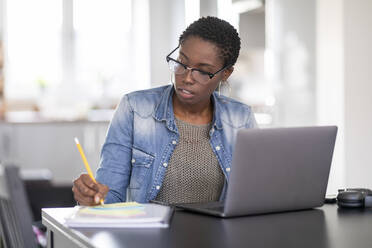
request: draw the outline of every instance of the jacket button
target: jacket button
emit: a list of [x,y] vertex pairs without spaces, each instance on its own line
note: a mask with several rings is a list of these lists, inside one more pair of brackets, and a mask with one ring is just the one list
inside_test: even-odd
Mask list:
[[167,167],[168,164],[165,162],[163,164],[164,167]]
[[216,146],[215,148],[218,152],[220,150],[220,146]]
[[135,159],[133,159],[132,158],[131,163],[135,163]]
[[173,145],[176,145],[177,143],[176,139],[175,141],[174,139],[172,142]]
[[227,169],[226,167],[226,172],[230,172],[230,167],[228,167]]
[[160,188],[159,184],[158,186],[157,184],[156,189],[159,190]]

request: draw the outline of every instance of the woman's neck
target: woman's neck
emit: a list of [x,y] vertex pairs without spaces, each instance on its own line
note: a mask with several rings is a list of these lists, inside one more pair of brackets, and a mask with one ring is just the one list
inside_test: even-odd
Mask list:
[[185,122],[193,124],[206,124],[211,122],[213,117],[213,106],[211,101],[209,100],[207,103],[203,104],[199,104],[196,106],[183,104],[175,99],[176,98],[174,95],[173,100],[173,109],[175,117]]

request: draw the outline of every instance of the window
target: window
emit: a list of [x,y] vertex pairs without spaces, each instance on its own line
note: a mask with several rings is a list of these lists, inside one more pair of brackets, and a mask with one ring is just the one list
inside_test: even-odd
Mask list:
[[76,0],[73,7],[74,11],[73,19],[74,21],[75,47],[75,71],[70,73],[76,73],[75,79],[78,83],[95,90],[92,94],[105,94],[109,96],[117,97],[117,94],[123,95],[123,92],[132,90],[133,79],[131,58],[134,54],[131,53],[131,19],[131,0],[98,0],[94,1],[88,0]]
[[[90,106],[103,99],[111,99],[114,103],[125,93],[150,86],[150,69],[148,55],[149,44],[148,35],[148,0],[52,0],[7,0],[6,5],[5,40],[7,49],[6,64],[6,98],[11,99],[33,99],[44,98],[53,101],[58,98],[63,98],[65,102],[74,97],[71,101],[75,101],[78,95],[85,101],[90,101]],[[49,105],[63,104],[55,103]]]
[[61,75],[61,39],[60,39],[62,20],[61,10],[62,6],[62,2],[57,0],[52,1],[44,0],[34,0],[30,1],[24,0],[11,0],[6,3],[6,47],[6,85],[5,89],[7,97],[23,98],[29,98],[36,97],[48,84],[53,85],[60,83]]

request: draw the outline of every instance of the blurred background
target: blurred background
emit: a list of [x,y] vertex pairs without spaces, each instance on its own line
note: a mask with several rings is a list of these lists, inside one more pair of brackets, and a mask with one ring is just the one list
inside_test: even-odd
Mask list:
[[372,57],[371,0],[137,0],[0,0],[0,162],[21,166],[23,178],[30,181],[44,179],[50,181],[56,187],[64,187],[70,190],[72,180],[85,170],[73,140],[76,135],[80,140],[91,165],[95,170],[99,163],[99,155],[113,110],[123,94],[136,90],[167,84],[170,77],[165,58],[168,53],[177,46],[179,34],[192,22],[201,16],[214,15],[233,23],[242,38],[242,49],[233,74],[229,81],[230,88],[222,88],[222,93],[242,101],[252,106],[261,128],[274,127],[321,125],[337,125],[339,130],[327,193],[335,193],[339,187],[372,187],[372,159],[370,154],[372,145]]

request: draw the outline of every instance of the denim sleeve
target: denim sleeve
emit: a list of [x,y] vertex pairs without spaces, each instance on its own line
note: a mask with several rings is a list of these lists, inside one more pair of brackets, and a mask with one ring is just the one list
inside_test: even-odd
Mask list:
[[129,183],[131,172],[131,153],[132,145],[133,123],[133,112],[128,100],[128,96],[124,96],[116,110],[109,126],[105,142],[101,150],[100,165],[97,171],[97,181],[108,186],[110,189],[105,199],[105,203],[122,202],[126,200],[126,191]]
[[247,119],[246,124],[246,128],[259,128],[259,127],[256,121],[255,116],[251,108],[250,107],[250,112]]

